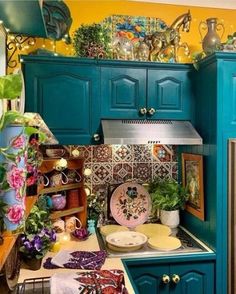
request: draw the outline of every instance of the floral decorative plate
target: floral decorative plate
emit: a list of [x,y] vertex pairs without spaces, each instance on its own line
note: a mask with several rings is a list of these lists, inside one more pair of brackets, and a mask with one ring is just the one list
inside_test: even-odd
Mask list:
[[147,221],[149,214],[151,210],[151,201],[150,196],[146,189],[141,185],[136,183],[130,182],[122,184],[115,189],[111,197],[110,202],[110,207],[111,213],[116,222],[121,225],[126,226],[130,228],[136,227],[137,225],[142,224]]

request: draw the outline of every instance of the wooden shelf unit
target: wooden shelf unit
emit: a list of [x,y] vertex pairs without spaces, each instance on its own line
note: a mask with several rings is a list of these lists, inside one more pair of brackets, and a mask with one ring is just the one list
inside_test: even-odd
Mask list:
[[[48,194],[66,191],[73,190],[78,190],[79,197],[78,202],[79,200],[79,207],[66,207],[66,209],[58,211],[51,212],[51,219],[54,219],[71,215],[75,215],[79,218],[81,222],[83,227],[86,227],[87,223],[87,196],[84,189],[84,180],[83,176],[84,160],[83,158],[72,158],[66,158],[67,162],[67,168],[62,172],[66,174],[70,170],[75,170],[79,173],[81,177],[81,181],[78,183],[72,183],[66,184],[50,187],[39,187],[38,194],[40,195],[44,194]],[[41,173],[46,175],[50,178],[54,171],[58,173],[55,169],[56,163],[61,158],[45,158],[42,163],[39,169]]]

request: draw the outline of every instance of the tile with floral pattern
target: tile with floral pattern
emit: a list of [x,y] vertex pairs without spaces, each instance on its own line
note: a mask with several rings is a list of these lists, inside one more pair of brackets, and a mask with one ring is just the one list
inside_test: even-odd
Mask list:
[[95,163],[97,164],[93,164],[92,167],[93,172],[92,175],[92,184],[95,185],[99,184],[108,183],[112,181],[112,164],[108,163]]
[[85,163],[87,162],[91,162],[92,160],[92,148],[93,148],[92,146],[76,145],[71,145],[69,146],[70,152],[70,156],[73,156],[73,152],[74,152],[78,151],[79,152],[79,156],[83,157],[85,161]]
[[131,145],[112,145],[112,149],[113,159],[114,162],[129,162],[133,160],[132,148]]
[[92,161],[95,162],[111,162],[112,160],[112,149],[111,145],[99,145],[97,146],[93,146],[93,156]]
[[118,163],[113,165],[113,181],[117,183],[123,182],[128,180],[132,180],[132,173],[133,169],[132,167],[132,163]]
[[172,174],[171,173],[171,164],[169,163],[157,163],[153,165],[153,178],[157,177],[162,179],[167,178],[171,178]]
[[150,163],[143,163],[135,162],[133,165],[133,177],[141,182],[146,182],[151,179],[152,175],[152,164]]
[[154,144],[152,150],[152,154],[154,162],[155,161],[166,162],[170,162],[172,160],[173,152],[172,148],[169,148],[169,146],[165,145]]
[[139,162],[150,162],[151,160],[151,145],[133,145],[133,149],[134,161]]

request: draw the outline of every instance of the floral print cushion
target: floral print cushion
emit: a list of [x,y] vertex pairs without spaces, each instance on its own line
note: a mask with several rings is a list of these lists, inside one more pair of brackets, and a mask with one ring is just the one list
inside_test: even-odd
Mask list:
[[94,294],[100,293],[101,294],[128,294],[127,290],[124,283],[124,275],[123,271],[114,269],[115,270],[103,270],[86,272],[76,273],[57,273],[52,276],[50,282],[51,288],[50,294],[66,294],[68,293],[73,294],[87,293]]

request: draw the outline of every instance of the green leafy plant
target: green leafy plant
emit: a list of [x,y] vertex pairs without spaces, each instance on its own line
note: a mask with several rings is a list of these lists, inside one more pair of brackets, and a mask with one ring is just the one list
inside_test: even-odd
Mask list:
[[77,30],[76,29],[73,35],[73,45],[77,56],[82,57],[88,57],[105,58],[110,57],[111,53],[110,46],[111,39],[109,34],[106,28],[99,24],[94,23],[90,25],[86,25],[82,24]]
[[188,200],[189,196],[186,189],[176,181],[172,179],[170,179],[160,180],[159,178],[155,178],[149,185],[149,192],[151,196],[153,209],[157,209],[166,210],[168,211],[180,209],[184,209],[185,203]]

